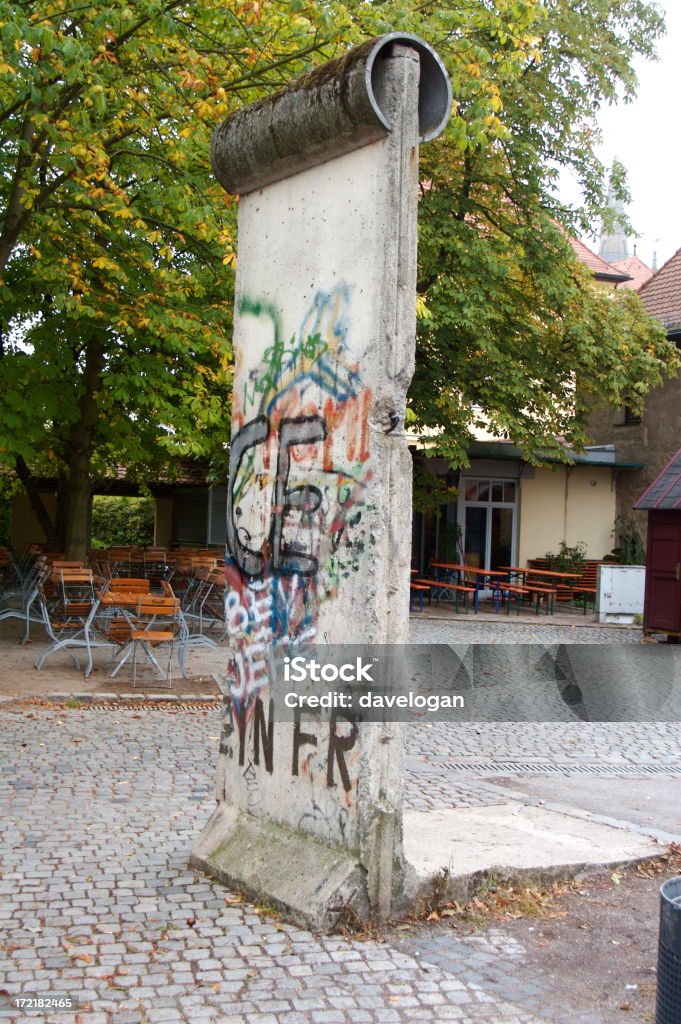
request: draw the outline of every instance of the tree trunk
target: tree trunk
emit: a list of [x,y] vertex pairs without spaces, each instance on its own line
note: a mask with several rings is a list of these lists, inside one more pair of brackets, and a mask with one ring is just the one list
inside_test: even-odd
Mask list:
[[69,481],[68,492],[65,554],[68,560],[86,560],[90,536],[90,514],[92,483],[90,473],[95,428],[97,419],[97,393],[101,386],[101,374],[104,366],[105,332],[96,332],[88,343],[83,379],[83,390],[79,403],[80,416],[70,432]]
[[85,445],[79,445],[78,450],[74,450],[70,463],[69,500],[68,505],[68,520],[66,526],[65,556],[69,560],[86,561],[89,542],[90,507],[91,495],[90,466],[90,451]]
[[58,550],[64,551],[66,546],[66,529],[68,521],[68,513],[69,483],[68,476],[62,468],[58,473],[57,494],[57,501],[55,517],[55,528],[58,541]]

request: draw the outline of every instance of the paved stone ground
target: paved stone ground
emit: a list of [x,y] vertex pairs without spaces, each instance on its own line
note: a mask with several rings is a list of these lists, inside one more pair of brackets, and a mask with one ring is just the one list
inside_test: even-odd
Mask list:
[[[0,880],[0,989],[10,993],[67,994],[80,997],[84,1024],[138,1024],[171,1021],[236,1024],[364,1024],[455,1021],[485,1024],[601,1024],[588,1008],[557,999],[549,981],[522,972],[522,948],[494,932],[458,939],[423,933],[407,941],[365,942],[314,935],[278,921],[186,868],[191,842],[212,811],[213,768],[217,752],[219,717],[215,710],[143,709],[57,711],[29,706],[0,709],[0,842],[3,853]],[[564,723],[529,729],[508,723],[468,724],[410,728],[408,804],[497,801],[495,785],[444,767],[445,762],[542,759],[607,760],[626,767],[634,756],[648,763],[666,763],[674,751],[674,727],[577,724],[571,736]],[[450,630],[447,642],[469,642],[475,635]],[[508,632],[505,626],[493,626],[511,640],[529,642],[529,636]],[[61,1022],[73,1017],[41,1014],[32,1019]],[[609,640],[611,630],[590,630],[591,635]],[[549,641],[543,631],[541,642],[565,642],[564,632]],[[424,619],[417,628],[436,629]]]
[[[23,710],[2,712],[1,824],[3,857],[0,885],[0,989],[15,993],[68,994],[82,999],[86,1024],[186,1021],[231,1024],[315,1024],[465,1021],[493,1024],[537,1024],[538,1018],[484,985],[460,979],[456,970],[420,964],[419,959],[388,944],[316,936],[257,913],[220,886],[186,869],[191,841],[211,812],[212,767],[217,749],[217,712],[66,710]],[[40,1016],[46,1021],[67,1019],[58,1014]]]
[[[565,775],[585,765],[609,766],[615,776],[620,765],[624,777],[627,767],[652,765],[678,767],[681,751],[678,722],[581,722],[553,722],[426,723],[410,730],[406,757],[408,805],[418,810],[452,807],[490,806],[508,801],[508,790],[480,778],[502,774],[493,766],[504,764],[504,774],[513,776],[521,766],[560,765]],[[413,615],[411,622],[411,641],[416,643],[563,644],[641,644],[642,634],[640,628],[604,627],[580,624],[556,625],[542,617],[535,623],[518,623],[506,616],[444,621]]]

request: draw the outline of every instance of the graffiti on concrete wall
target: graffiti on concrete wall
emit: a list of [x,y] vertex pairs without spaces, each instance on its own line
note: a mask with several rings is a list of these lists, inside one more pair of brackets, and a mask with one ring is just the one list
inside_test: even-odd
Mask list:
[[249,352],[249,329],[266,341],[263,358],[253,368],[238,368],[233,405],[233,424],[227,506],[227,620],[233,654],[230,669],[232,707],[249,720],[269,678],[268,652],[271,644],[310,641],[316,638],[319,606],[335,597],[344,580],[359,569],[367,543],[364,516],[368,480],[370,390],[363,384],[359,362],[350,352],[350,290],[344,285],[316,293],[297,330],[289,334],[282,313],[270,303],[247,295],[240,300],[241,352]]

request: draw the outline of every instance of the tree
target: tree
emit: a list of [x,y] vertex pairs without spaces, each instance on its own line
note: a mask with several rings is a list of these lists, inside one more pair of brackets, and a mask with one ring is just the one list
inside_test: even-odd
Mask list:
[[[589,416],[594,400],[641,409],[646,391],[679,367],[678,352],[632,292],[601,291],[576,257],[568,233],[584,230],[606,216],[607,172],[595,153],[600,137],[595,116],[602,105],[635,95],[634,57],[654,59],[656,41],[665,29],[656,5],[636,0],[498,0],[491,4],[462,0],[455,6],[432,3],[404,5],[400,27],[420,33],[435,46],[451,73],[454,101],[453,115],[445,134],[422,150],[419,252],[419,319],[416,372],[410,394],[411,425],[428,429],[429,454],[444,456],[453,468],[466,465],[472,428],[483,426],[497,436],[511,438],[531,462],[544,452],[569,461],[569,450],[589,443]],[[371,31],[390,31],[393,4],[344,4],[351,22]],[[581,187],[584,205],[573,210],[557,201],[555,190],[559,169],[568,170]],[[626,176],[620,166],[613,182],[618,196],[627,201]]]
[[[655,6],[634,0],[550,0],[529,4],[498,1],[493,8],[477,4],[455,13],[439,10],[437,17],[446,41],[443,52],[452,76],[456,110],[445,137],[423,150],[420,222],[419,289],[421,302],[416,369],[410,404],[416,424],[437,430],[429,452],[445,456],[453,467],[465,465],[471,425],[483,425],[495,435],[512,439],[532,462],[544,451],[569,460],[568,447],[581,448],[589,441],[589,416],[594,400],[640,409],[646,391],[679,366],[678,353],[633,293],[599,289],[577,260],[566,233],[600,221],[606,199],[606,171],[594,152],[599,139],[595,118],[599,106],[635,92],[634,56],[651,57],[663,24]],[[581,185],[585,205],[575,210],[565,209],[554,196],[557,169],[567,168]],[[429,21],[436,16],[436,6],[421,8],[418,16]],[[626,200],[626,181],[621,173],[615,183]]]
[[[663,25],[653,6],[640,0],[461,0],[455,5],[392,0],[347,0],[319,5],[297,0],[207,0],[192,6],[181,0],[15,3],[0,0],[0,395],[0,459],[18,472],[50,539],[76,557],[86,546],[90,495],[95,481],[123,464],[130,476],[142,480],[171,467],[178,452],[224,459],[231,377],[230,326],[235,204],[209,177],[209,135],[226,114],[354,42],[398,27],[424,35],[442,55],[451,73],[456,107],[446,133],[423,151],[417,372],[411,394],[411,414],[419,425],[437,429],[433,448],[454,466],[464,465],[472,416],[519,444],[530,460],[547,447],[565,457],[564,443],[585,444],[589,395],[639,408],[645,392],[676,356],[634,296],[598,292],[575,258],[564,231],[597,219],[604,204],[605,171],[595,156],[597,107],[634,88],[633,57],[652,54]],[[570,167],[584,188],[584,209],[567,211],[552,196],[558,166]],[[48,471],[59,478],[58,516],[51,520],[34,485],[36,474]]]
[[[208,155],[211,130],[232,108],[300,71],[304,58],[321,44],[316,25],[325,19],[296,13],[291,4],[271,3],[266,21],[258,2],[228,3],[210,0],[194,6],[175,0],[70,4],[65,0],[42,3],[0,3],[0,187],[2,198],[0,217],[0,459],[15,468],[51,543],[66,547],[69,557],[82,557],[87,543],[90,498],[94,482],[120,465],[139,478],[169,468],[176,454],[221,455],[228,437],[231,370],[229,275],[233,264],[234,204],[211,179]],[[41,469],[60,478],[57,519],[48,516],[34,482]]]

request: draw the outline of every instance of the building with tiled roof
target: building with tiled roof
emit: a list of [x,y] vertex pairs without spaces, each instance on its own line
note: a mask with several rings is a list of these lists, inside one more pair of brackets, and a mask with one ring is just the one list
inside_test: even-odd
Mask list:
[[640,289],[639,294],[648,312],[665,326],[670,336],[681,337],[681,247]]
[[636,503],[635,508],[647,510],[668,510],[681,511],[681,448],[680,448]]
[[640,289],[653,275],[654,271],[650,268],[635,254],[634,255],[617,261],[612,264],[613,268],[629,276],[629,280],[622,282],[620,286],[627,289],[634,290]]
[[[591,416],[592,436],[596,444],[614,444],[618,460],[641,465],[641,469],[618,475],[616,484],[617,510],[620,515],[634,514],[642,533],[646,533],[647,521],[642,505],[636,505],[639,496],[649,487],[679,450],[681,443],[681,373],[648,393],[644,414],[637,418],[625,407],[616,410],[610,407],[595,409]],[[681,346],[681,248],[655,273],[649,271],[648,276],[637,288],[647,312],[665,327],[669,338]],[[630,262],[633,258],[616,262],[613,268],[628,272],[634,284],[639,276],[639,268]]]
[[567,236],[571,245],[580,262],[590,270],[597,281],[607,283],[617,288],[629,280],[628,273],[612,266],[595,253],[582,241],[571,236]]

